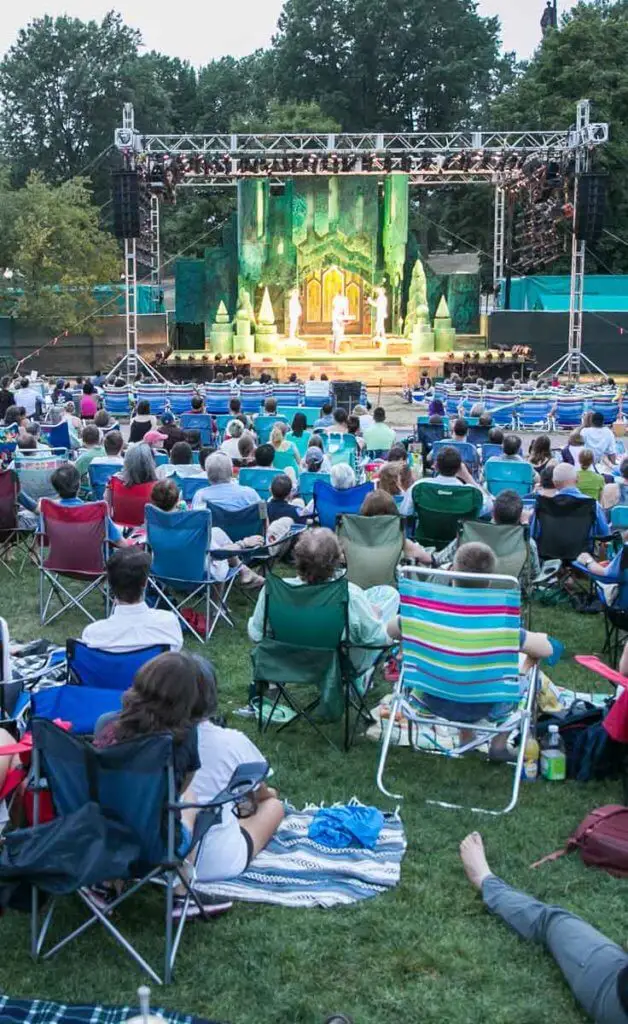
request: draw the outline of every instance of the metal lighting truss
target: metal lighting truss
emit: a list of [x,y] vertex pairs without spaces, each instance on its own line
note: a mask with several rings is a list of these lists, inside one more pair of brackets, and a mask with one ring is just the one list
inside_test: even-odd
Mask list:
[[[133,104],[124,104],[122,128],[116,128],[114,142],[128,168],[160,160],[177,162],[176,188],[230,188],[246,177],[264,177],[279,185],[286,178],[314,176],[407,174],[410,186],[434,187],[457,184],[492,184],[495,188],[494,283],[504,276],[506,194],[520,161],[535,156],[545,161],[575,158],[577,174],[587,168],[591,149],[608,141],[608,123],[591,123],[589,100],[579,102],[576,124],[567,130],[503,131],[458,130],[450,132],[372,133],[234,134],[226,133],[144,134],[135,129]],[[575,235],[572,253],[579,247],[579,260],[572,259],[572,312],[570,316],[568,367],[570,374],[580,372],[582,329],[582,295],[584,271],[584,243],[576,244]],[[198,157],[215,165],[197,169]],[[151,230],[158,233],[158,217],[151,217]],[[158,239],[154,241],[153,252],[157,251]]]

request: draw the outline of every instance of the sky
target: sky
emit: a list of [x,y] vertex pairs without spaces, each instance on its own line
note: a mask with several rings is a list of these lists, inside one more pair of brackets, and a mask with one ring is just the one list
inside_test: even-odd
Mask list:
[[[189,61],[198,66],[223,55],[242,56],[269,44],[283,0],[201,0],[180,10],[169,0],[70,0],[24,0],[14,5],[4,0],[0,26],[0,54],[4,54],[15,40],[19,29],[35,18],[48,14],[55,16],[66,14],[86,20],[94,18],[100,21],[109,8],[118,9],[126,23],[141,30],[146,47]],[[506,50],[516,50],[521,59],[531,55],[540,38],[539,22],[545,0],[478,0],[479,12],[484,15],[498,15],[502,23],[503,44]],[[570,5],[568,0],[558,0],[559,14]]]

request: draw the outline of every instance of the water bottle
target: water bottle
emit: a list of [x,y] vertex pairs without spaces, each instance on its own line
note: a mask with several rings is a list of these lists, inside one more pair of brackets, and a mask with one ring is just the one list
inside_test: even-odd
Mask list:
[[548,735],[541,753],[541,776],[548,781],[564,781],[566,777],[566,756],[564,744],[560,736],[558,724],[549,725]]

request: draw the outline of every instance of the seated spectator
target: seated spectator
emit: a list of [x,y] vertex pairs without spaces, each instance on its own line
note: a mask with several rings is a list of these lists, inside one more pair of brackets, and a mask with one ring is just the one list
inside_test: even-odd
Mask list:
[[6,411],[4,419],[4,424],[6,427],[16,425],[21,433],[26,433],[29,422],[23,406],[19,406],[10,406]]
[[119,430],[113,430],[106,434],[103,443],[104,455],[98,455],[93,458],[90,464],[111,464],[121,467],[125,463],[121,453],[123,448],[124,443],[122,435]]
[[406,493],[400,507],[401,514],[405,516],[414,516],[414,492],[417,487],[429,487],[435,484],[448,486],[455,485],[469,485],[477,488],[483,493],[483,504],[480,515],[485,518],[492,512],[493,499],[473,478],[468,469],[462,461],[459,451],[453,447],[446,446],[438,451],[436,459],[436,474],[430,478],[421,478],[412,485]]
[[233,479],[233,467],[232,460],[224,452],[217,452],[212,454],[207,458],[205,466],[208,482],[208,486],[197,491],[194,496],[192,508],[203,508],[207,502],[218,505],[227,510],[237,510],[253,504],[259,504],[259,496],[253,488],[236,483]]
[[[553,468],[552,479],[556,495],[563,494],[584,499],[588,496],[580,491],[577,485],[577,471],[575,467],[567,463],[560,463]],[[593,532],[597,537],[607,537],[609,533],[608,521],[600,505],[596,500],[596,515]],[[530,524],[531,537],[536,538],[537,534],[535,526],[535,515],[533,514]]]
[[167,435],[162,433],[159,430],[156,429],[147,431],[141,442],[146,444],[150,447],[152,452],[159,451],[163,451],[163,444],[167,439]]
[[321,415],[314,423],[314,429],[327,428],[333,425],[334,421],[333,412],[333,404],[329,401],[325,401],[321,408]]
[[201,433],[199,430],[193,430],[191,429],[184,432],[184,440],[189,444],[193,451],[200,451],[202,446]]
[[[375,648],[387,646],[391,643],[392,631],[398,631],[397,622],[391,618],[396,615],[399,601],[398,592],[391,586],[377,586],[365,591],[349,581],[348,619],[349,623],[349,643]],[[290,585],[316,585],[335,579],[341,568],[341,549],[337,538],[331,530],[324,528],[316,528],[302,533],[295,545],[294,554],[297,578],[285,578]],[[356,684],[363,693],[370,680],[371,671],[382,650],[365,650],[356,648],[350,649],[349,656],[358,677]],[[247,623],[249,636],[256,644],[264,636],[265,606],[265,587],[259,595],[254,612]]]
[[327,433],[339,433],[343,434],[347,432],[347,425],[348,415],[345,409],[341,407],[337,407],[333,412],[333,417],[332,422],[327,429]]
[[162,434],[166,435],[166,439],[163,443],[163,447],[166,451],[170,452],[173,446],[178,442],[185,441],[186,437],[185,433],[176,423],[173,413],[169,412],[164,412],[160,419],[159,429]]
[[[390,494],[378,487],[377,490],[373,491],[366,495],[358,515],[369,517],[378,516],[395,516],[400,518],[399,508]],[[422,564],[433,565],[432,557],[423,546],[408,537],[404,537],[403,555],[405,559],[415,560]]]
[[148,431],[155,429],[156,423],[155,417],[150,414],[150,404],[148,400],[142,400],[138,402],[135,414],[131,420],[130,424],[129,443],[134,444],[140,442]]
[[354,437],[356,443],[357,451],[361,454],[365,449],[365,443],[363,438],[360,434],[360,423],[359,418],[355,415],[349,415],[346,422],[347,434]]
[[546,904],[510,887],[492,872],[487,862],[481,836],[475,831],[464,839],[459,849],[467,879],[480,893],[487,909],[502,920],[523,939],[538,943],[547,949],[555,960],[574,996],[585,1012],[588,1019],[607,1024],[623,1024],[628,1018],[628,956],[623,948],[608,939],[586,922],[560,906]]
[[278,423],[273,426],[271,432],[269,442],[274,451],[273,458],[273,466],[285,472],[291,478],[293,487],[296,487],[297,483],[300,466],[300,458],[299,453],[295,445],[285,439],[283,427],[287,425]]
[[394,431],[385,423],[386,415],[385,410],[380,405],[373,411],[374,424],[364,432],[364,439],[367,450],[372,451],[388,451],[396,441],[396,436]]
[[442,419],[445,415],[445,411],[443,403],[441,399],[433,398],[430,402],[428,408],[428,414],[430,417],[434,415],[438,415]]
[[[245,818],[237,818],[233,804],[224,805],[221,820],[207,832],[202,842],[196,867],[197,878],[204,883],[236,877],[247,869],[252,859],[265,848],[280,824],[285,812],[275,790],[263,783],[255,791],[250,802],[250,811]],[[227,787],[235,770],[242,765],[266,762],[264,756],[242,731],[220,727],[212,721],[218,713],[215,673],[212,664],[203,660],[203,670],[207,679],[208,709],[206,716],[198,726],[198,745],[200,765],[194,777],[194,792],[199,803],[208,803]]]
[[101,440],[99,428],[92,424],[88,423],[83,429],[81,436],[82,445],[76,460],[75,465],[81,479],[81,486],[83,490],[88,491],[90,487],[88,472],[89,466],[94,458],[99,457],[104,457],[105,450]]
[[37,453],[39,449],[36,437],[32,434],[27,433],[18,435],[16,443],[16,450],[20,452],[23,455],[28,455]]
[[307,429],[307,420],[304,413],[298,412],[294,415],[292,422],[291,429],[286,435],[286,441],[293,444],[297,451],[301,459],[304,457],[312,435],[311,431]]
[[157,467],[156,472],[157,480],[164,480],[175,474],[181,478],[196,477],[204,477],[204,471],[200,464],[193,463],[193,452],[191,447],[186,441],[181,441],[174,444],[170,451],[170,463]]
[[577,486],[580,491],[587,496],[593,498],[599,502],[605,485],[604,477],[594,469],[594,452],[587,448],[583,448],[579,453],[578,460],[580,468],[577,474]]
[[268,443],[256,446],[254,454],[254,466],[251,468],[261,468],[265,469],[273,467],[272,466],[275,454],[275,450],[270,443]]
[[80,400],[80,415],[83,420],[93,420],[98,411],[98,403],[94,385],[88,380],[83,386],[83,393]]
[[67,401],[64,406],[64,414],[63,418],[68,424],[70,430],[71,436],[79,437],[82,429],[82,422],[80,418],[75,415],[75,406],[73,401]]
[[[59,467],[52,473],[50,481],[58,496],[56,503],[64,507],[76,507],[84,504],[83,500],[78,496],[81,484],[81,478],[74,464],[66,463]],[[107,539],[112,546],[126,548],[126,542],[119,527],[108,516],[107,523]]]
[[[306,472],[319,473],[325,473],[329,474],[331,470],[331,465],[322,448],[322,442],[320,446],[311,443],[306,452],[301,465],[302,470]],[[313,435],[311,442],[316,439],[316,435]]]
[[149,607],[144,600],[152,561],[151,555],[137,546],[131,546],[115,552],[107,562],[107,578],[114,604],[110,617],[90,624],[83,631],[81,640],[91,647],[112,652],[127,652],[159,644],[167,645],[170,650],[180,651],[184,643],[179,618],[171,611]]
[[356,476],[352,467],[347,463],[341,462],[332,466],[330,475],[331,479],[331,485],[337,490],[345,490],[356,486]]
[[[152,450],[148,444],[141,442],[127,448],[122,468],[115,476],[122,480],[126,488],[131,489],[148,483],[157,481],[156,468]],[[108,486],[105,492],[105,498],[110,504],[110,492]]]
[[395,443],[390,449],[386,457],[387,462],[400,462],[407,463],[407,451],[403,444]]
[[579,429],[572,432],[568,440],[568,444],[561,449],[561,455],[562,461],[575,465],[579,464],[578,460],[580,452],[584,446],[584,441]]
[[614,482],[605,486],[601,501],[604,508],[609,509],[617,505],[628,505],[628,458],[624,457],[619,467],[619,473]]
[[35,419],[41,416],[42,402],[41,392],[33,387],[29,378],[25,377],[20,380],[18,389],[15,392],[15,404],[19,407],[23,408],[26,416],[30,419]]
[[545,467],[550,465],[555,466],[556,462],[552,455],[551,446],[551,438],[546,434],[541,434],[532,440],[528,453],[528,460],[539,474]]
[[556,489],[554,486],[553,477],[554,467],[551,465],[545,467],[538,476],[538,485],[536,485],[534,489],[536,494],[540,494],[549,497],[553,497],[556,493]]
[[271,396],[267,398],[264,402],[264,416],[277,416],[277,402],[275,398]]
[[238,452],[237,457],[233,459],[234,465],[241,467],[250,467],[255,461],[255,442],[253,434],[246,430],[238,440]]
[[227,425],[225,439],[220,446],[219,450],[228,455],[232,460],[239,458],[239,453],[238,442],[245,432],[245,428],[241,420],[237,419],[232,419]]
[[0,421],[4,419],[7,409],[15,405],[15,398],[14,394],[10,389],[10,378],[6,376],[2,378],[0,385]]
[[150,499],[150,503],[164,512],[179,511],[187,511],[187,506],[175,481],[171,477],[157,480],[152,489]]
[[361,432],[364,433],[365,430],[373,426],[374,422],[373,416],[369,413],[370,406],[368,402],[366,407],[360,404],[354,406],[352,411],[354,416],[358,417]]
[[514,434],[510,433],[504,436],[502,444],[502,455],[490,457],[488,461],[505,461],[524,462],[525,460],[521,453],[522,449],[522,443],[521,438]]
[[273,478],[271,485],[271,499],[267,504],[267,514],[269,524],[285,516],[296,522],[302,522],[303,503],[297,500],[293,501],[289,500],[293,489],[290,477],[283,473]]
[[[494,500],[492,514],[492,522],[498,525],[519,525],[524,523],[526,518],[522,498],[515,490],[503,490]],[[448,565],[454,561],[458,545],[457,537],[452,542],[429,558],[425,563],[437,568]],[[541,573],[541,567],[537,544],[533,538],[529,538],[530,566],[530,576],[534,579]]]
[[394,498],[403,495],[405,490],[402,486],[400,476],[401,466],[401,462],[386,462],[382,466],[378,476],[377,485],[377,490],[386,493]]
[[236,397],[231,397],[229,405],[229,414],[234,418],[239,417],[242,413],[242,406],[240,398]]
[[195,395],[191,400],[190,405],[190,413],[197,415],[203,414],[205,411],[204,399],[199,395]]
[[119,425],[110,415],[105,409],[99,409],[94,417],[94,425],[98,427],[101,432],[104,436],[112,430],[119,430]]
[[489,431],[488,437],[488,441],[490,444],[503,445],[504,433],[501,428],[497,427],[492,427]]
[[585,446],[592,451],[595,464],[600,463],[605,460],[610,464],[615,464],[617,450],[615,437],[613,431],[608,427],[604,425],[604,415],[598,411],[591,414],[591,425],[581,429],[581,433]]
[[469,429],[468,421],[461,416],[454,421],[452,433],[452,440],[459,442],[466,442]]
[[479,427],[487,428],[491,428],[493,421],[492,415],[487,411],[482,413],[479,417],[478,424]]

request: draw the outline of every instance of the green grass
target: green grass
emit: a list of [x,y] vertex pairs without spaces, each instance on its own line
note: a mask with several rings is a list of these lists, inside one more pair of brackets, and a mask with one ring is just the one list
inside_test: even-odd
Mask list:
[[[492,1024],[551,1024],[584,1021],[552,960],[541,950],[523,943],[500,922],[490,918],[463,878],[457,851],[459,841],[470,829],[481,828],[494,871],[542,899],[567,906],[621,943],[628,932],[627,883],[585,868],[575,855],[530,871],[530,863],[559,847],[590,808],[620,799],[619,784],[538,783],[523,787],[520,804],[512,815],[498,819],[429,807],[424,801],[427,794],[469,801],[505,799],[509,770],[470,759],[459,764],[402,750],[391,751],[389,782],[406,796],[400,808],[409,841],[399,887],[387,895],[344,909],[302,911],[241,904],[213,924],[192,923],[185,931],[173,986],[153,994],[160,1004],[235,1024],[318,1024],[332,1010],[345,1010],[360,1024],[381,1024],[392,1020],[460,1024],[490,1020]],[[124,953],[101,931],[92,930],[50,962],[33,964],[28,955],[28,918],[11,912],[1,921],[0,987],[16,996],[117,1003],[128,1003],[144,978]],[[384,808],[390,806],[374,786],[378,746],[362,739],[347,756],[332,751],[312,731],[300,725],[275,738],[270,734],[259,743],[273,764],[282,793],[293,802],[346,800],[353,795]],[[534,628],[550,630],[566,644],[565,658],[552,672],[554,680],[573,687],[590,688],[592,679],[570,659],[575,652],[600,652],[602,637],[601,617],[578,616],[571,612],[534,606]],[[36,573],[29,567],[17,584],[0,569],[0,613],[8,619],[13,639],[29,639],[43,634],[57,641],[79,634],[85,620],[70,614],[53,627],[40,628],[36,605]],[[250,606],[241,598],[235,604],[238,629],[233,632],[220,627],[206,650],[218,668],[222,710],[228,714],[245,701],[249,679],[249,646],[244,627]],[[140,949],[161,962],[162,902],[151,892],[128,905],[118,922]],[[68,899],[58,917],[57,929],[81,920],[81,909]],[[233,717],[231,724],[256,734],[252,723]]]

